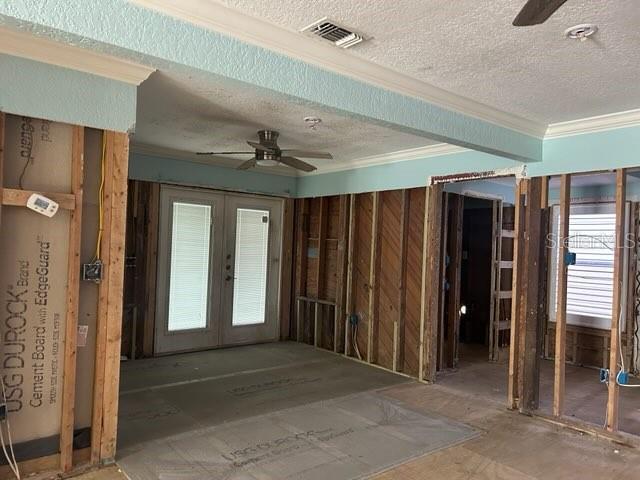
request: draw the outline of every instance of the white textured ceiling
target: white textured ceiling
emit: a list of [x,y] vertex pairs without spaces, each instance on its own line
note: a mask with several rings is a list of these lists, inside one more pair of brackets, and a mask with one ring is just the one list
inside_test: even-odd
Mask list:
[[[237,166],[252,155],[240,155],[224,157],[194,156],[189,154],[201,151],[251,151],[245,140],[257,140],[257,131],[261,129],[273,129],[280,132],[279,144],[281,148],[289,148],[327,151],[333,154],[334,160],[304,160],[317,166],[320,171],[324,169],[348,168],[352,160],[435,144],[430,140],[373,124],[335,112],[320,111],[275,95],[269,95],[235,83],[214,83],[208,78],[199,78],[191,74],[164,71],[154,73],[139,87],[137,120],[134,140],[134,151],[175,155],[223,166]],[[319,116],[323,121],[315,130],[309,129],[303,119],[307,116]],[[286,166],[268,170],[294,174],[294,170]]]
[[[349,50],[353,54],[442,88],[508,112],[546,124],[616,112],[640,107],[640,0],[569,0],[543,25],[531,27],[514,27],[510,24],[526,0],[397,0],[389,1],[319,0],[217,0],[226,5],[285,28],[295,31],[325,16],[369,36],[370,40]],[[591,40],[584,42],[566,39],[563,35],[565,29],[574,25],[595,22],[601,29]]]

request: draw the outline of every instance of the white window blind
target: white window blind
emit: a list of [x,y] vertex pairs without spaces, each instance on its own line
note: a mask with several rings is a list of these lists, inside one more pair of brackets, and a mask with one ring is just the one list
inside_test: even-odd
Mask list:
[[267,281],[268,253],[269,223],[269,211],[238,208],[236,214],[235,260],[232,326],[260,324],[265,322],[266,293]]
[[173,202],[171,249],[168,331],[176,331],[203,328],[207,327],[207,317],[209,272],[211,205]]
[[569,314],[607,319],[610,324],[612,308],[613,284],[613,263],[615,240],[615,214],[575,214],[570,216],[569,229],[569,251],[576,254],[576,264],[568,267],[567,312]]
[[[615,213],[613,204],[584,204],[571,206],[569,222],[569,238],[567,243],[569,252],[576,254],[576,264],[568,266],[567,287],[567,324],[610,330],[613,293],[613,267],[615,244]],[[554,259],[551,271],[554,288],[550,300],[550,317],[554,322],[557,306],[557,267],[565,260],[560,258],[557,243],[562,240],[557,237],[559,225],[559,209],[556,205],[553,212],[553,228],[555,244]]]

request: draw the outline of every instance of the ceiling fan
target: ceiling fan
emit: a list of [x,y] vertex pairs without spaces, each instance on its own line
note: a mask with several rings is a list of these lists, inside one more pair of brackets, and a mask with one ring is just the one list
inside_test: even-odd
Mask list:
[[262,166],[275,166],[283,164],[302,171],[309,172],[316,170],[316,167],[295,157],[323,159],[332,159],[333,157],[330,153],[313,151],[308,151],[293,149],[281,149],[277,144],[279,132],[272,130],[258,130],[259,142],[247,141],[248,144],[255,149],[253,152],[199,152],[198,155],[222,155],[251,154],[255,156],[238,166],[237,169],[244,170],[251,168],[257,165]]
[[513,21],[513,26],[530,26],[544,23],[550,16],[564,4],[568,0],[528,0],[524,6]]

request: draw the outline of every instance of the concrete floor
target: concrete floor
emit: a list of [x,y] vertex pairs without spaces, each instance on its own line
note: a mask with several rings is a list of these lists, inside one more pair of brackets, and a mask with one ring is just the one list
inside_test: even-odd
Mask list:
[[[438,383],[466,394],[476,394],[505,406],[507,392],[507,384],[508,366],[507,362],[491,363],[487,361],[487,347],[466,345],[461,348],[459,368],[455,371],[446,372],[438,377]],[[607,387],[599,382],[599,371],[596,369],[566,365],[565,413],[567,417],[591,423],[600,426],[604,425],[607,400]],[[640,388],[620,388],[619,426],[623,432],[640,435]],[[541,364],[540,395],[540,412],[551,414],[553,395],[554,367],[552,360],[543,360]]]
[[[406,462],[374,477],[378,479],[473,479],[519,479],[640,479],[640,451],[553,425],[540,419],[528,417],[504,409],[504,392],[506,381],[504,366],[482,362],[468,362],[463,359],[459,371],[442,376],[437,385],[424,385],[397,377],[398,381],[388,381],[386,375],[382,375],[372,384],[377,385],[389,382],[381,391],[382,395],[401,402],[417,412],[448,417],[464,423],[479,431],[481,435],[458,445],[440,450]],[[166,389],[180,388],[181,380],[175,380],[176,387],[163,387],[160,381],[152,379],[159,365],[152,362],[165,362],[171,366],[172,356],[148,362],[150,368],[142,368],[145,364],[131,364],[125,368],[136,367],[137,374],[152,391],[161,392]],[[125,478],[115,466],[80,478],[84,480],[113,480]],[[291,402],[299,404],[314,396],[311,392],[294,391],[303,385],[310,386],[312,381],[293,386],[294,394]],[[359,375],[356,371],[346,373],[345,381],[335,383],[339,391],[349,390],[348,383],[355,381]],[[127,397],[139,395],[134,384],[123,380],[125,390],[121,401]],[[329,354],[310,350],[308,361],[321,363],[320,357]],[[279,382],[256,382],[254,388],[276,388]],[[226,375],[213,370],[204,374],[196,372],[202,382],[207,376]],[[173,361],[176,369],[189,369],[189,362],[175,362],[174,356]],[[386,373],[373,368],[342,360],[372,372]],[[276,348],[270,355],[285,355]],[[135,449],[135,440],[123,438],[124,443],[132,442]],[[272,370],[276,366],[266,363],[264,368]],[[133,373],[124,377],[133,378]]]

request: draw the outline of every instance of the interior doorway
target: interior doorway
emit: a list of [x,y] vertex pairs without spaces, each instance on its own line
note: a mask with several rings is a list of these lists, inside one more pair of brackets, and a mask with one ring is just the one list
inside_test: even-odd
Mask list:
[[492,283],[493,205],[494,201],[486,199],[473,197],[464,197],[461,269],[460,302],[461,308],[459,335],[459,354],[460,358],[470,355],[487,358],[489,354],[492,293]]
[[249,195],[231,194],[163,185],[160,192],[160,222],[158,252],[158,287],[155,333],[155,355],[207,349],[216,347],[272,341],[278,338],[278,291],[280,268],[282,200]]

